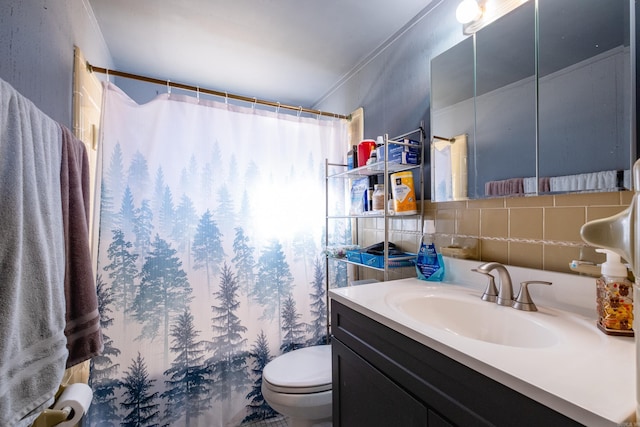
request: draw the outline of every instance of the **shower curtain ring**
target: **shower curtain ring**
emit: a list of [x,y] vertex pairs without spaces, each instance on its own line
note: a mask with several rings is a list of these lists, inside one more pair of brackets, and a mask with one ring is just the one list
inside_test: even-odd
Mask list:
[[257,98],[255,97],[253,98],[252,109],[254,109],[254,111],[257,103]]
[[225,104],[228,104],[228,93],[229,92],[225,91]]
[[276,110],[276,114],[279,114],[279,111],[281,103],[279,102],[277,102]]
[[167,93],[170,97],[171,93],[171,88],[170,81],[168,78],[167,83]]
[[302,106],[299,106],[298,113],[297,112],[297,117],[300,117],[302,112]]
[[196,86],[196,90],[197,100],[199,104],[200,98],[199,86]]

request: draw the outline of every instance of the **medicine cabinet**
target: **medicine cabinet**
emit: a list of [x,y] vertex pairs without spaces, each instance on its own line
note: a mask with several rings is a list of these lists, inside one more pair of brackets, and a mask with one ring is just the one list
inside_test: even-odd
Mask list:
[[[437,191],[438,182],[432,178],[432,200],[437,201],[498,196],[516,196],[585,191],[612,191],[630,188],[629,170],[637,155],[636,127],[631,58],[635,43],[631,38],[631,13],[635,14],[635,2],[626,0],[530,0],[431,60],[431,136],[450,138],[456,135],[467,135],[467,194],[454,197]],[[434,170],[448,166],[436,162],[431,165]]]

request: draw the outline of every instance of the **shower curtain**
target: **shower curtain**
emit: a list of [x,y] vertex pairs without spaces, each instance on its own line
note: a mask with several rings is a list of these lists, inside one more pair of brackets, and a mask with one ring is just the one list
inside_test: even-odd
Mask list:
[[[325,259],[323,255],[325,214],[325,159],[342,160],[347,142],[346,120],[301,117],[167,93],[141,106],[111,83],[105,83],[98,177],[97,286],[105,347],[103,354],[91,361],[90,384],[95,394],[85,425],[106,426],[201,426],[278,425],[279,416],[264,402],[260,389],[262,368],[272,358],[286,351],[326,342]],[[330,230],[339,239],[351,234],[346,230]]]

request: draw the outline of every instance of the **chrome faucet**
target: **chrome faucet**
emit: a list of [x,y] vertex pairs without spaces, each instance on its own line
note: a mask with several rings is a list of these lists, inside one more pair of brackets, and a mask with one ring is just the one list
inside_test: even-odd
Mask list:
[[471,271],[482,274],[488,279],[488,283],[486,288],[481,297],[482,301],[492,302],[496,302],[498,296],[498,292],[495,283],[495,279],[493,275],[489,273],[482,271],[477,270],[479,269],[472,269]]
[[528,285],[535,284],[552,285],[552,283],[547,281],[537,281],[526,281],[522,282],[520,290],[513,303],[513,308],[518,310],[529,311],[538,311],[538,310],[535,304],[532,300],[528,291]]
[[500,305],[507,306],[512,306],[513,302],[513,291],[511,279],[508,271],[505,266],[497,262],[488,262],[477,267],[474,271],[484,274],[488,274],[494,270],[498,270],[500,281],[500,288],[495,302]]

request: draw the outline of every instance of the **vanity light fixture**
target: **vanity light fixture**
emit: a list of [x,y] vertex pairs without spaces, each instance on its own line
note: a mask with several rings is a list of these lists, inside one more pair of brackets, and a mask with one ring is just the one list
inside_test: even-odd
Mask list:
[[512,11],[529,0],[463,0],[459,5],[456,11],[456,17],[459,22],[463,24],[463,32],[466,36],[472,34],[494,21]]
[[458,21],[463,24],[467,24],[473,21],[477,20],[481,17],[483,12],[482,9],[476,0],[463,0],[459,5],[456,10],[456,17]]

